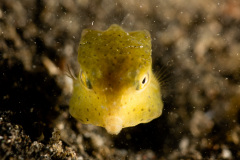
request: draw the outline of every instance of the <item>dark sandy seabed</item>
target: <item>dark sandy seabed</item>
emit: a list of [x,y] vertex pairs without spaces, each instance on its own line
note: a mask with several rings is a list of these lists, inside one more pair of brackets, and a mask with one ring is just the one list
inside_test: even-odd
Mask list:
[[[236,0],[195,0],[191,1],[181,0],[116,0],[99,0],[95,1],[85,0],[0,0],[0,140],[0,159],[97,159],[101,160],[108,159],[152,160],[183,159],[193,160],[198,159],[240,159],[240,27],[240,2]],[[142,29],[146,29],[150,31],[152,38],[154,72],[162,69],[167,77],[163,82],[162,91],[164,103],[163,116],[147,124],[142,124],[135,127],[124,129],[118,136],[111,136],[102,128],[89,125],[83,125],[70,116],[68,110],[68,102],[71,95],[72,81],[66,75],[67,65],[71,66],[74,73],[78,74],[77,49],[81,33],[84,28],[106,29],[113,23],[119,24],[128,31]]]

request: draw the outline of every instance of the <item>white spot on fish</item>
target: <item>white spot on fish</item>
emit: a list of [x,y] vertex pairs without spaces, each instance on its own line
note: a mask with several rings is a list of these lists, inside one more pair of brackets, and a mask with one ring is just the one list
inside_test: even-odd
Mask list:
[[102,105],[101,108],[108,111],[108,108]]

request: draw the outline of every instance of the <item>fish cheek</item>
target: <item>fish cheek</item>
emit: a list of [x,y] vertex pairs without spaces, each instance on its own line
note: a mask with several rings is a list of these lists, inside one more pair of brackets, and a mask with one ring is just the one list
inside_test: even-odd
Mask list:
[[162,103],[160,95],[158,92],[155,93],[151,87],[152,86],[146,86],[150,88],[146,88],[143,92],[138,93],[140,92],[136,91],[135,94],[132,94],[127,105],[123,114],[125,115],[124,127],[128,127],[137,125],[140,123],[146,123],[160,116],[161,114],[162,107]]
[[99,126],[103,126],[103,118],[104,114],[103,110],[101,106],[103,105],[102,99],[103,98],[98,96],[92,91],[87,89],[83,86],[78,83],[74,85],[74,89],[72,97],[70,100],[70,113],[73,117],[77,119],[81,122],[87,124],[91,124]]

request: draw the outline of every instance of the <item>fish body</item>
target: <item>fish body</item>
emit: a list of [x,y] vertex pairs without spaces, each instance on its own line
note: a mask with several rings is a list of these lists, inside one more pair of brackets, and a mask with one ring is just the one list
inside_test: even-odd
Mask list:
[[152,72],[151,43],[151,38],[149,32],[145,30],[141,31],[126,32],[119,26],[114,24],[104,31],[100,31],[87,29],[83,30],[78,50],[78,60],[80,64],[80,70],[79,75],[76,80],[74,80],[73,94],[70,100],[70,114],[84,124],[91,124],[103,127],[111,134],[118,134],[122,129],[122,128],[134,126],[140,123],[146,123],[160,116],[162,112],[163,104],[161,97],[160,84]]

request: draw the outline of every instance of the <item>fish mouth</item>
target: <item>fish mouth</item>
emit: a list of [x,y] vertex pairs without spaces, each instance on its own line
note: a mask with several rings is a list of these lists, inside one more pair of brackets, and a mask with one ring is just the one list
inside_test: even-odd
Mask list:
[[106,118],[105,123],[105,128],[109,134],[115,134],[115,135],[119,134],[123,127],[123,121],[120,117],[116,116],[110,116]]

